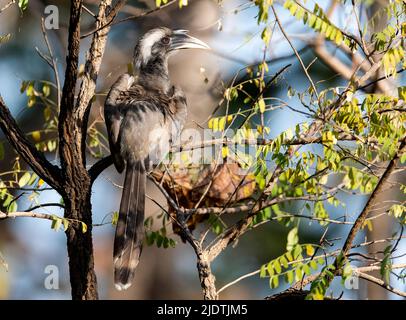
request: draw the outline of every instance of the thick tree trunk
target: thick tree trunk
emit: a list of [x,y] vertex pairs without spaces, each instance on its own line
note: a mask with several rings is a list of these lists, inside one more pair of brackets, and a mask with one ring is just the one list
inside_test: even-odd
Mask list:
[[[90,199],[91,195],[91,180],[86,168],[85,140],[86,134],[87,117],[90,106],[82,112],[80,108],[75,107],[75,93],[76,89],[80,48],[80,20],[82,5],[82,0],[72,0],[70,11],[67,64],[64,86],[63,87],[59,117],[59,151],[61,163],[63,185],[60,191],[65,203],[65,218],[70,219],[71,225],[66,232],[69,261],[70,277],[72,292],[72,300],[98,299],[96,276],[94,270],[94,262],[92,242],[92,228],[91,205]],[[88,230],[82,230],[83,222]]]
[[93,300],[98,299],[96,275],[94,269],[94,261],[92,241],[92,223],[90,194],[90,183],[88,183],[88,187],[81,190],[75,187],[67,190],[68,199],[65,199],[65,217],[71,219],[81,221],[87,225],[84,230],[82,223],[73,223],[71,227],[66,231],[67,239],[67,244],[69,260],[70,279],[72,294],[72,299],[77,300]]

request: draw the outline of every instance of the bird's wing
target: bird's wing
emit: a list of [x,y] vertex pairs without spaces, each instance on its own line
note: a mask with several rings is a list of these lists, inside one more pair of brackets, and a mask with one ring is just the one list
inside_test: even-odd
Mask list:
[[120,96],[122,95],[122,92],[126,92],[133,83],[135,78],[128,74],[124,74],[118,78],[118,79],[113,85],[106,99],[104,110],[105,120],[109,139],[110,149],[116,169],[120,172],[122,172],[124,168],[124,162],[121,156],[120,148],[120,144],[118,142],[119,133],[122,119],[121,106]]

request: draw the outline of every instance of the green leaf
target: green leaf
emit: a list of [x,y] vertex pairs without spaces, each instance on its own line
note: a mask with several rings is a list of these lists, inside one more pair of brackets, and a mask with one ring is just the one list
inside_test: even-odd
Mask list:
[[265,278],[267,275],[267,269],[266,265],[262,265],[260,271],[260,276],[261,278]]
[[308,264],[303,264],[302,268],[304,272],[306,275],[310,275],[311,274],[311,270]]
[[293,260],[293,256],[291,251],[289,251],[285,253],[285,255],[289,262],[292,262]]
[[268,44],[270,41],[272,33],[271,32],[269,28],[267,27],[265,28],[264,28],[261,34],[261,39],[265,42],[263,43]]
[[401,86],[403,87],[398,87],[398,95],[399,99],[401,99],[405,101],[406,101],[406,86]]
[[335,42],[337,45],[341,45],[341,44],[343,41],[344,40],[342,32],[338,30],[338,31],[335,38]]
[[156,242],[158,248],[159,248],[161,247],[163,242],[163,238],[162,235],[161,235],[157,233],[157,237]]
[[300,255],[301,257],[302,247],[299,245],[295,245],[294,249],[293,250],[293,255],[294,259],[298,259],[299,257]]
[[176,244],[176,241],[171,238],[169,238],[169,246],[173,248],[175,248]]
[[147,242],[147,245],[150,246],[153,244],[156,238],[156,233],[154,232],[147,232],[146,238]]
[[43,93],[45,97],[48,97],[50,94],[50,88],[48,84],[44,84],[42,88]]
[[353,273],[351,265],[348,263],[344,266],[342,274],[343,279],[345,279],[353,275],[351,274]]
[[29,185],[33,185],[36,180],[37,180],[38,176],[33,172],[31,175],[31,177],[27,184]]
[[309,26],[313,28],[313,26],[314,26],[317,19],[317,18],[314,14],[310,14],[308,21]]
[[119,214],[116,210],[115,212],[113,212],[111,223],[113,225],[117,225]]
[[14,202],[11,202],[7,209],[7,212],[13,212],[17,211],[17,201],[12,201]]
[[164,237],[163,240],[163,248],[167,249],[169,246],[169,239],[166,237]]
[[301,281],[303,276],[303,272],[301,268],[299,267],[295,269],[295,280],[297,281]]
[[270,287],[273,288],[277,288],[279,285],[279,278],[276,274],[275,276],[272,276],[269,281],[270,281]]
[[273,276],[274,275],[274,271],[273,262],[272,260],[271,262],[269,262],[266,268],[267,271],[269,276]]
[[292,229],[291,229],[288,234],[287,239],[287,247],[286,247],[288,251],[292,250],[294,246],[298,243],[299,240],[298,235],[298,228],[296,227]]
[[288,268],[288,261],[286,257],[285,256],[284,254],[283,256],[281,256],[279,260],[282,266],[286,269]]
[[[3,207],[7,208],[11,202],[14,198],[12,195],[8,194],[7,195],[7,196],[5,200],[2,205]],[[4,190],[6,190],[5,188]]]
[[25,11],[27,9],[28,5],[28,0],[19,0],[18,3],[18,5],[21,10],[21,11]]
[[313,270],[317,270],[318,269],[318,265],[316,261],[315,260],[311,260],[309,264],[310,266]]
[[[403,153],[400,159],[400,161],[402,164],[406,162],[406,152],[404,153]],[[1,145],[0,147],[0,161],[1,159]]]
[[29,172],[25,172],[20,178],[18,182],[18,185],[21,187],[23,187],[30,181],[31,175]]
[[275,260],[273,264],[274,267],[277,274],[280,274],[282,271],[281,265],[278,260]]
[[291,284],[292,282],[293,284],[294,278],[294,274],[293,270],[289,270],[286,274],[286,278],[287,282]]
[[53,231],[58,231],[60,228],[62,224],[62,219],[56,216],[53,216],[53,219],[51,225],[51,229],[55,230]]

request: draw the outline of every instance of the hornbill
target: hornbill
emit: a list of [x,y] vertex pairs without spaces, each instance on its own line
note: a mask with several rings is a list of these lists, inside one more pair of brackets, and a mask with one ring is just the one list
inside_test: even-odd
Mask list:
[[139,39],[134,51],[134,75],[126,74],[121,75],[111,88],[105,101],[104,114],[109,139],[110,149],[116,169],[121,173],[125,168],[125,176],[114,242],[114,277],[115,285],[118,290],[124,290],[130,287],[141,254],[144,235],[144,217],[146,174],[153,164],[159,163],[168,151],[171,142],[178,137],[186,119],[187,109],[186,98],[181,89],[171,84],[168,72],[168,58],[178,50],[192,48],[209,49],[208,45],[196,38],[190,36],[186,30],[172,30],[163,26],[149,31]]

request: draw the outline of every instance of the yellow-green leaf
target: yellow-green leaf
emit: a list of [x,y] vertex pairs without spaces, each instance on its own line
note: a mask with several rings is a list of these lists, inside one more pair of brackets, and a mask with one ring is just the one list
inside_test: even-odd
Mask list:
[[344,40],[342,32],[338,30],[338,31],[335,38],[335,42],[337,45],[341,45],[341,44],[343,41]]
[[264,113],[266,108],[266,106],[265,102],[263,98],[260,98],[258,102],[258,105],[261,113]]
[[114,213],[113,211],[112,220],[112,222],[111,220],[112,225],[117,225],[119,214],[116,210]]
[[181,7],[186,6],[188,5],[188,0],[179,0],[179,8],[183,8]]
[[398,87],[398,95],[399,99],[401,99],[405,101],[406,101],[406,86],[401,86],[403,87]]
[[52,222],[51,227],[54,231],[58,231],[61,226],[62,222],[62,219],[56,216],[53,216],[53,218]]
[[43,93],[45,97],[48,97],[50,94],[50,88],[48,84],[44,84],[42,88]]
[[315,250],[313,246],[309,244],[307,244],[306,247],[306,254],[309,256],[313,256],[315,252]]
[[41,134],[39,130],[35,131],[33,131],[31,135],[35,142],[39,142],[41,138]]
[[31,177],[31,174],[29,172],[25,172],[20,178],[18,182],[18,184],[20,187],[24,187],[26,184],[27,186],[27,184]]
[[86,233],[87,231],[87,225],[83,222],[81,222],[82,229],[82,233]]
[[228,156],[229,152],[229,150],[227,146],[223,146],[222,149],[222,157],[225,158]]

